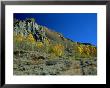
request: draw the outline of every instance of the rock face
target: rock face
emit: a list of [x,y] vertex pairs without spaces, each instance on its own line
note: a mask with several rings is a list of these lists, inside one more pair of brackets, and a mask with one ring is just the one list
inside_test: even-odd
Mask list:
[[26,37],[31,33],[37,42],[38,41],[42,42],[47,38],[51,40],[54,41],[58,40],[56,41],[61,41],[62,42],[66,40],[63,36],[63,35],[57,32],[50,30],[47,28],[43,26],[39,25],[36,23],[34,18],[29,18],[25,20],[19,20],[15,19],[14,22],[14,32],[16,35],[21,34],[21,35]]
[[34,37],[36,40],[37,41],[44,41],[46,37],[45,32],[46,31],[42,28],[44,27],[39,25],[35,22],[34,18],[29,18],[31,19],[22,20],[24,21],[20,20],[16,20],[15,18],[14,25],[14,32],[17,34],[15,35],[22,34],[20,35],[25,36],[29,35],[30,32]]

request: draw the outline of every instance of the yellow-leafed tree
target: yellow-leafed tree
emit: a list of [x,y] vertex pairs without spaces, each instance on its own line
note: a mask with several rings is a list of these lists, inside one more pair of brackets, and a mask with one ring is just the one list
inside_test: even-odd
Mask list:
[[42,48],[43,47],[43,43],[41,42],[36,42],[37,49],[38,48]]
[[62,56],[64,53],[64,46],[60,44],[57,44],[52,47],[52,52],[57,56]]
[[24,38],[21,34],[17,34],[19,35],[16,35],[16,39],[18,42],[22,42],[24,39]]
[[30,33],[27,37],[27,41],[33,43],[35,43],[36,42],[32,34]]
[[96,56],[97,52],[97,51],[96,47],[89,45],[83,45],[79,44],[81,45],[77,44],[76,45],[76,50],[75,48],[76,53],[80,55],[82,57],[87,57]]

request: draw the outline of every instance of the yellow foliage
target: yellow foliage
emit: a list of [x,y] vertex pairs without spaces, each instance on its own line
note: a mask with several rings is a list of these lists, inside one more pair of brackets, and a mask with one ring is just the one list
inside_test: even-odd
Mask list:
[[83,52],[83,48],[84,47],[80,46],[79,45],[78,50],[80,53],[81,55]]
[[91,53],[92,55],[96,55],[97,51],[95,47],[91,47]]
[[35,43],[35,40],[32,34],[30,33],[27,37],[27,41],[33,43]]
[[80,54],[81,56],[85,57],[92,56],[96,56],[97,51],[95,47],[87,45],[76,45],[76,52]]
[[76,52],[79,52],[81,55],[83,52],[83,47],[84,46],[80,45],[76,47]]
[[89,56],[90,54],[90,47],[86,45],[84,45],[83,47],[84,51],[83,49],[83,54],[84,54]]
[[49,46],[50,42],[50,41],[47,37],[44,41],[44,43],[47,45],[45,46]]
[[56,44],[56,45],[52,47],[53,54],[54,52],[56,56],[62,56],[64,52],[64,46],[60,44]]
[[24,38],[21,34],[17,34],[19,35],[16,35],[16,40],[20,42],[22,42]]
[[43,43],[41,42],[36,42],[36,45],[38,48],[42,48],[43,47]]

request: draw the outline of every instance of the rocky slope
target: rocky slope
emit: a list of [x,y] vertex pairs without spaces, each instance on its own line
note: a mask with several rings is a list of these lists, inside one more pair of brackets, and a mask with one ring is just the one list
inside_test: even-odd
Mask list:
[[76,42],[64,37],[61,33],[56,32],[44,26],[38,25],[35,20],[34,18],[29,18],[25,20],[19,20],[15,19],[14,22],[13,36],[14,42],[13,41],[14,47],[14,62],[13,69],[14,75],[96,75],[97,73],[97,48],[91,44],[89,43],[82,43]]

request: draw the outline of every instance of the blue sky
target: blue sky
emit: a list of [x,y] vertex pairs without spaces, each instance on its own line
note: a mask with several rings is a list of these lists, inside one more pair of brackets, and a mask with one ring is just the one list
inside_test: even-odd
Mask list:
[[18,19],[23,20],[27,18],[35,18],[36,22],[40,25],[46,26],[47,27],[57,32],[59,32],[63,34],[64,36],[65,37],[70,39],[74,41],[86,43],[90,43],[97,46],[97,14],[95,13],[15,13],[14,16],[14,18]]

